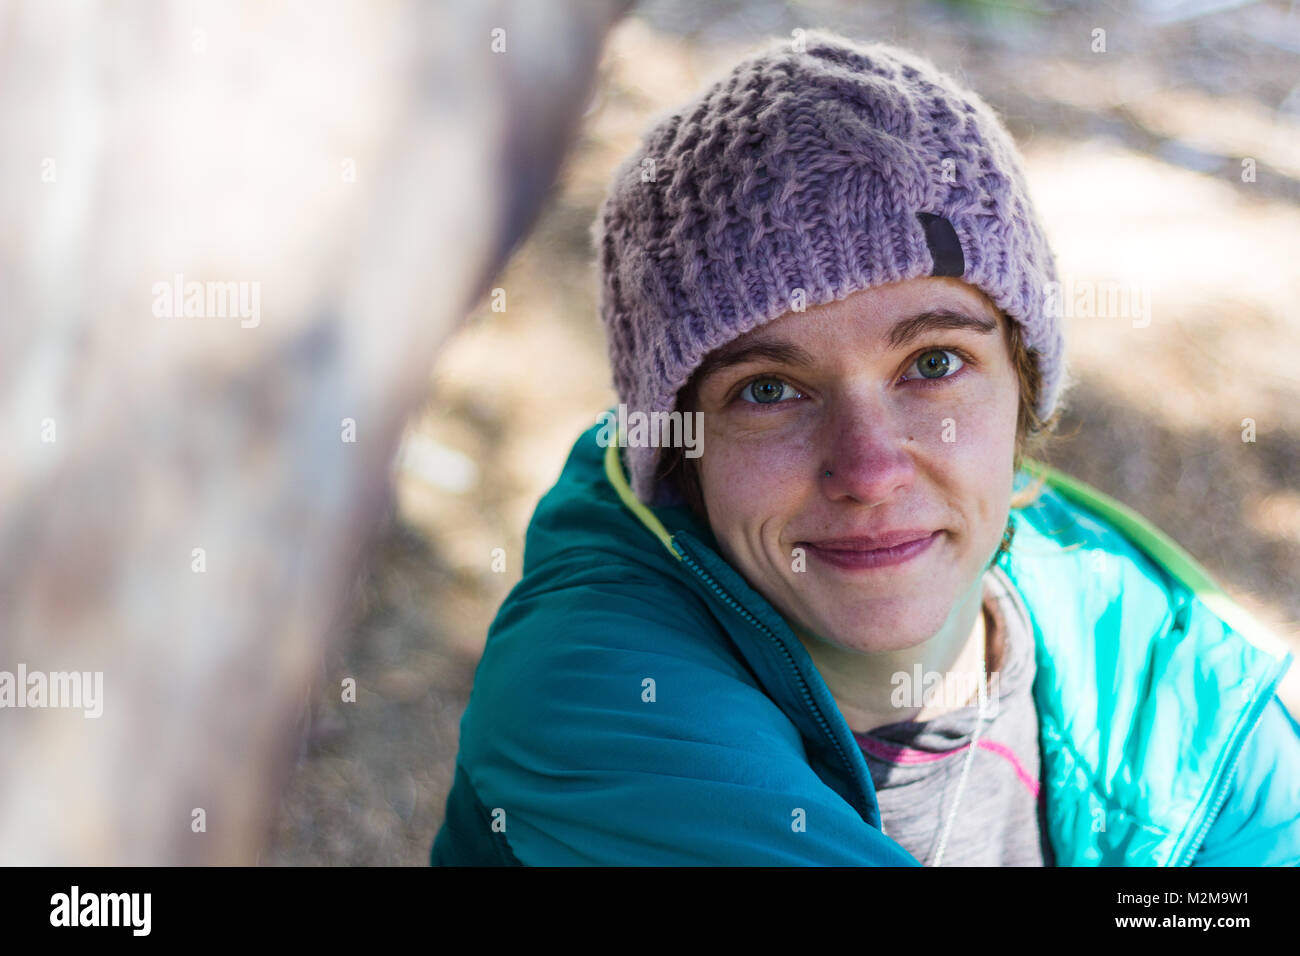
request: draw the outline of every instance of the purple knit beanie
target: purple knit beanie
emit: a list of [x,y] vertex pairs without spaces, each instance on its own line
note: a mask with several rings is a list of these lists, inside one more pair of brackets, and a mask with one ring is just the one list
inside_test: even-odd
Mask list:
[[[1017,148],[990,106],[914,53],[884,44],[859,44],[823,30],[807,30],[800,43],[784,39],[745,59],[701,95],[657,120],[634,153],[618,167],[592,229],[599,275],[600,308],[608,340],[615,390],[631,414],[672,412],[679,391],[709,352],[792,310],[836,301],[864,288],[931,275],[953,275],[979,288],[1022,329],[1024,343],[1034,354],[1043,378],[1038,415],[1047,420],[1056,406],[1065,374],[1060,319],[1047,305],[1047,283],[1056,281],[1054,258],[1031,205]],[[654,482],[660,447],[626,448],[632,491],[652,506],[683,503],[671,482]]]

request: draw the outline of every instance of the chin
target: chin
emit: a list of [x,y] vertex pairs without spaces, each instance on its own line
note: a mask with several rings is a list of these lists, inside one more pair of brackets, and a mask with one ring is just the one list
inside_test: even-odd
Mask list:
[[885,598],[867,599],[858,594],[829,592],[818,596],[817,603],[808,609],[813,612],[829,608],[837,609],[829,621],[823,613],[820,617],[823,623],[834,626],[839,633],[891,634],[896,635],[910,634],[925,635],[909,642],[916,643],[935,633],[943,627],[957,599],[947,588],[933,587],[916,594],[899,594]]
[[841,622],[818,622],[813,631],[827,641],[847,650],[865,653],[875,653],[896,651],[913,647],[926,641],[938,631],[938,626],[928,630],[924,628],[904,629],[886,626],[867,630],[849,621]]

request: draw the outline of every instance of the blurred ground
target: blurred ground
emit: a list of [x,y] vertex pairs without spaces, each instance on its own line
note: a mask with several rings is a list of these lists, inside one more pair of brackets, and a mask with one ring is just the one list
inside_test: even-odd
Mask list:
[[[609,379],[587,231],[614,166],[634,147],[649,118],[698,92],[762,38],[813,25],[912,47],[980,92],[1001,113],[1025,154],[1033,195],[1066,279],[1148,284],[1152,321],[1076,317],[1067,321],[1068,355],[1081,383],[1050,461],[1144,513],[1210,569],[1232,594],[1300,651],[1300,415],[1300,269],[1300,11],[1282,3],[1146,2],[1128,12],[1064,3],[1016,6],[982,3],[645,3],[612,34],[582,133],[544,217],[496,284],[507,291],[504,313],[484,302],[437,363],[427,408],[408,436],[394,517],[379,537],[336,652],[324,665],[304,721],[301,754],[262,864],[426,864],[451,780],[459,724],[489,622],[520,572],[524,530],[537,500],[556,478],[573,441],[615,398]],[[1300,714],[1300,666],[1293,666],[1282,696]],[[340,681],[356,677],[357,702],[339,702]],[[1105,28],[1107,53],[1092,53],[1093,29]],[[1256,421],[1257,442],[1240,440],[1244,418]],[[1242,182],[1242,159],[1255,160],[1256,181]],[[495,548],[503,549],[504,571],[492,570]]]

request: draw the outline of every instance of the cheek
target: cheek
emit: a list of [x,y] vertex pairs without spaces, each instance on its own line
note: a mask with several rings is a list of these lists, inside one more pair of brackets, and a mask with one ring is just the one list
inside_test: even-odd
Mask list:
[[1018,406],[1013,395],[1011,402],[1003,401],[991,404],[990,413],[982,418],[968,450],[971,458],[967,466],[973,470],[969,478],[973,485],[973,494],[979,503],[978,520],[987,527],[990,539],[1000,539],[1008,516],[1014,477],[1015,430]]
[[777,439],[769,436],[741,438],[708,436],[699,463],[701,486],[715,535],[721,538],[743,534],[771,518],[788,515],[799,507],[807,490],[807,442],[800,437],[787,435]]
[[1004,459],[1006,468],[1010,468],[1014,453],[1015,433],[1018,411],[1018,394],[1013,383],[1001,378],[995,383],[991,382],[971,399],[945,411],[946,439],[952,457],[978,462],[999,472]]
[[989,393],[983,400],[947,410],[939,429],[946,430],[946,439],[932,444],[933,460],[945,476],[942,481],[966,502],[965,508],[979,538],[995,534],[1000,538],[1006,519],[1014,477],[1013,466],[1018,399],[1016,393],[1000,389]]

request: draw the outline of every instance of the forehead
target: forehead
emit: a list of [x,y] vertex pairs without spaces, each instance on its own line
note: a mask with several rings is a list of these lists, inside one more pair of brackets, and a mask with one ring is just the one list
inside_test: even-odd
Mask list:
[[850,325],[856,334],[873,335],[883,341],[899,322],[930,312],[951,312],[1001,324],[1001,312],[982,290],[961,280],[949,277],[925,277],[859,290],[842,299],[809,308],[801,312],[792,311],[736,340],[760,341],[766,338],[788,337],[802,326],[803,332],[820,327]]

